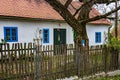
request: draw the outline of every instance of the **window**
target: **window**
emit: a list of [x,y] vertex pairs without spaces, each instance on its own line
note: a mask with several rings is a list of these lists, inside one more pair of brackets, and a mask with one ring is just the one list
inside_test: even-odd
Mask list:
[[96,32],[95,35],[95,42],[97,43],[101,43],[101,32]]
[[49,29],[43,29],[43,43],[49,43]]
[[81,43],[84,47],[85,45],[85,40],[82,40]]
[[18,40],[18,28],[16,27],[4,27],[4,40],[8,42],[17,42]]

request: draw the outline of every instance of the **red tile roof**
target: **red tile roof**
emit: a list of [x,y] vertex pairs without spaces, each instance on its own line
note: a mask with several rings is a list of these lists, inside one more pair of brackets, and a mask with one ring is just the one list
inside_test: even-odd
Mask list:
[[[55,20],[64,20],[49,4],[43,0],[41,0],[37,2],[36,1],[38,0],[0,0],[0,15],[3,16],[14,16],[19,17],[32,18],[36,18],[48,20],[50,19]],[[107,20],[105,19],[101,19],[96,21],[90,22],[93,24],[108,24],[109,26],[110,22]],[[100,14],[97,10],[93,9],[90,13],[90,17],[91,17],[95,16],[99,14],[100,16]],[[75,2],[73,3],[76,7],[76,9],[79,5],[77,4],[80,4]],[[73,12],[75,11],[71,8],[70,7],[71,12]]]

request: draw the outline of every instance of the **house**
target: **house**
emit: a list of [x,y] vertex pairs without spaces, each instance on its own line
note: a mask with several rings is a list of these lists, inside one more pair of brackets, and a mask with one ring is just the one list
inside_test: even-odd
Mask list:
[[[28,42],[33,42],[33,39],[40,36],[42,39],[42,41],[41,41],[43,45],[62,44],[72,44],[74,43],[73,38],[73,30],[64,20],[48,3],[43,0],[38,1],[40,2],[35,2],[38,0],[0,0],[0,39],[4,39],[5,40],[9,43],[18,42],[23,42],[21,43]],[[87,24],[87,32],[89,40],[89,45],[98,45],[103,44],[105,39],[104,35],[105,31],[107,33],[109,25],[110,27],[110,23],[108,20],[104,19],[99,19],[101,20],[94,21]],[[92,9],[92,10],[90,13],[90,17],[92,17],[100,14],[96,9]],[[73,4],[77,6],[78,2],[77,4],[74,0]]]

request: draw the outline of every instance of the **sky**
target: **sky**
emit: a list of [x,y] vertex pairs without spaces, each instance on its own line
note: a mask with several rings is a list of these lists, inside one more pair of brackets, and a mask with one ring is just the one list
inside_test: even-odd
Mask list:
[[[93,6],[97,9],[98,9],[101,14],[103,14],[112,10],[115,9],[115,3],[112,3],[108,5],[104,4],[97,4]],[[119,19],[120,17],[120,11],[119,9],[118,13]],[[120,0],[118,3],[118,6],[120,6]],[[114,16],[114,14],[110,15],[113,16]]]

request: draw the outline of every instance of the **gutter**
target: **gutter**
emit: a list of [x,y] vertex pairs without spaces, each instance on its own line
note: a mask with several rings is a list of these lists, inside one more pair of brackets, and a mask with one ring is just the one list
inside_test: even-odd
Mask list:
[[16,20],[29,21],[42,21],[55,22],[66,22],[63,20],[51,19],[46,19],[40,18],[36,18],[24,17],[12,16],[8,16],[0,15],[0,19],[11,19]]

